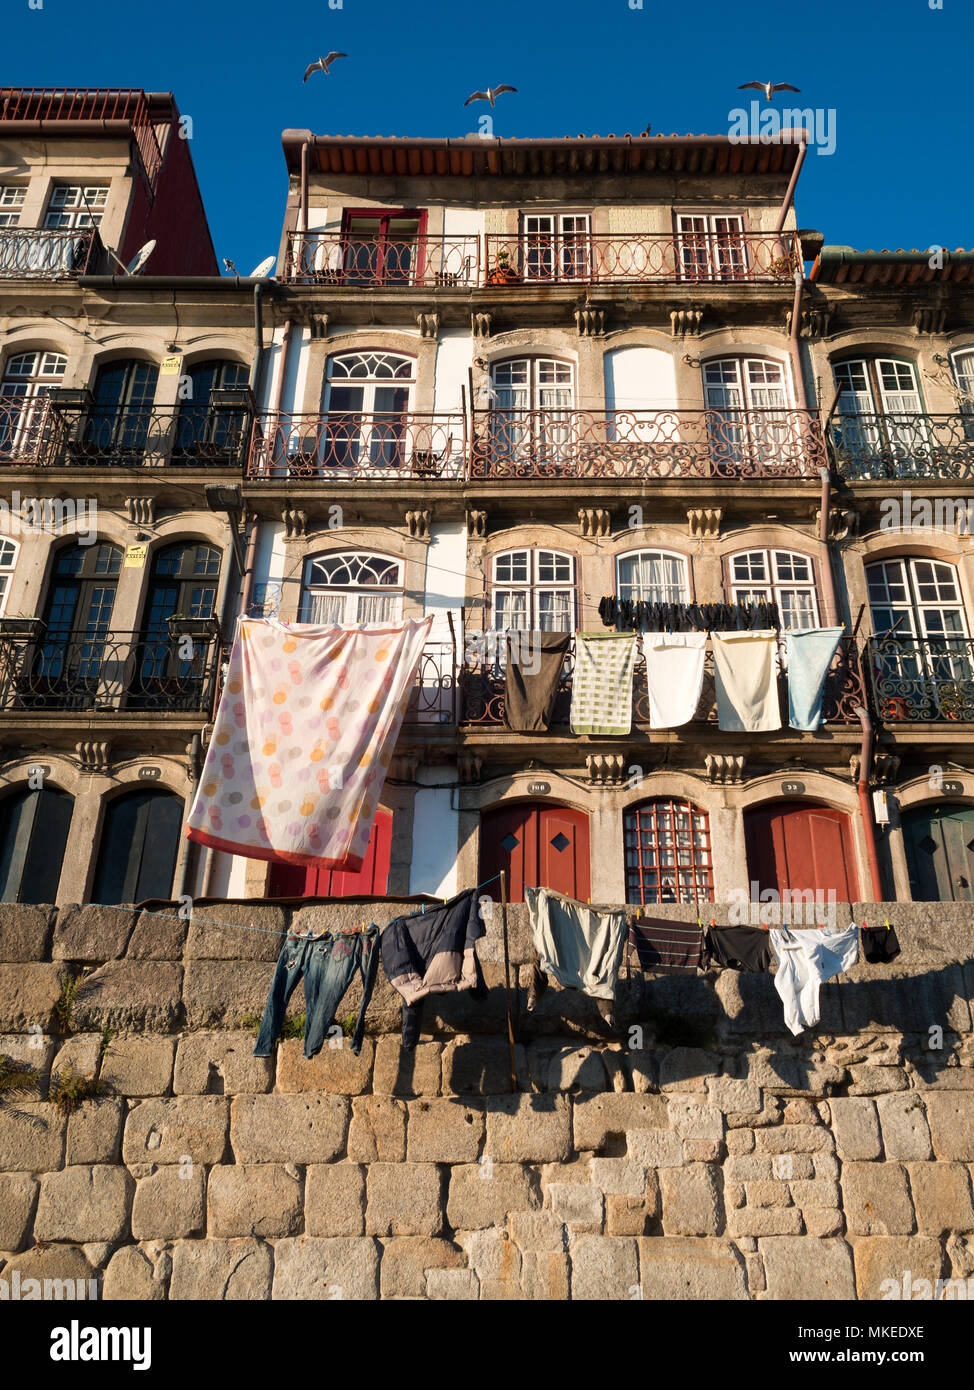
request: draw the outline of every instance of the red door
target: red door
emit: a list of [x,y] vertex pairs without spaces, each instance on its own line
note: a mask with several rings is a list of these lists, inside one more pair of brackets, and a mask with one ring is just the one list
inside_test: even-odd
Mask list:
[[491,896],[500,894],[496,876],[502,869],[508,872],[508,897],[511,902],[524,901],[524,887],[546,887],[585,902],[590,894],[589,836],[587,815],[581,811],[549,804],[518,803],[482,813],[480,835],[480,879]]
[[858,901],[859,889],[850,821],[847,815],[834,809],[801,802],[779,802],[745,811],[745,837],[749,877],[762,890],[835,893],[836,902]]
[[390,862],[392,830],[392,812],[380,807],[377,811],[362,868],[357,872],[323,869],[272,861],[268,890],[268,897],[323,897],[336,898],[356,896],[386,895]]

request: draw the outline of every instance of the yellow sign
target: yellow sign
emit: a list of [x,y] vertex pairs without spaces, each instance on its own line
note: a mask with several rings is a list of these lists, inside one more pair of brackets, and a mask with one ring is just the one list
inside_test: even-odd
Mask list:
[[132,544],[127,547],[124,562],[124,567],[144,568],[147,556],[147,545],[143,544]]
[[179,375],[182,362],[182,358],[181,354],[177,353],[168,355],[163,358],[160,371],[160,375]]

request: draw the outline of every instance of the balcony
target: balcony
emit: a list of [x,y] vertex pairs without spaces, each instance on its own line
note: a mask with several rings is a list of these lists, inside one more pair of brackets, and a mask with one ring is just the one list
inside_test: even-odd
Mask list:
[[[460,669],[459,716],[462,724],[479,726],[502,726],[504,722],[504,675],[496,662],[468,659]],[[859,659],[854,640],[845,636],[840,643],[826,680],[823,701],[824,724],[836,726],[858,725],[857,706],[864,704],[865,694]],[[717,725],[712,651],[706,651],[703,687],[692,724]],[[574,644],[573,638],[558,689],[552,723],[566,733],[570,717]],[[633,723],[647,727],[650,721],[645,659],[638,652],[633,681]],[[782,669],[779,684],[783,728],[789,723],[786,675]]]
[[122,123],[129,126],[140,156],[140,164],[150,188],[154,188],[162,160],[162,152],[146,93],[140,89],[73,89],[69,88],[33,89],[0,87],[0,122],[77,122]]
[[626,285],[650,283],[708,284],[765,282],[790,285],[803,260],[795,234],[734,233],[726,236],[707,235],[608,234],[580,232],[559,235],[485,235],[485,286],[492,287],[519,285]]
[[[104,408],[93,405],[87,392],[55,391],[47,401],[47,421],[30,428],[37,442],[36,462],[43,466],[105,468],[119,467],[239,470],[251,418],[245,409],[229,410],[188,406],[163,408]],[[7,457],[0,431],[0,461]],[[11,440],[17,440],[17,427],[11,429]],[[27,461],[16,453],[17,461]]]
[[867,639],[866,664],[876,713],[886,724],[974,722],[974,640],[963,636],[932,638],[881,636]]
[[422,727],[455,725],[457,713],[456,702],[458,685],[455,647],[452,642],[433,642],[424,645],[403,719],[403,727],[412,730]]
[[4,227],[0,229],[0,279],[58,281],[69,280],[100,270],[104,260],[104,252],[97,228],[69,230]]
[[394,288],[427,287],[472,288],[478,285],[480,276],[480,239],[476,236],[445,237],[420,235],[407,239],[366,239],[325,232],[293,232],[289,232],[283,279],[289,282],[339,287]]
[[650,479],[771,480],[816,477],[827,456],[816,413],[789,409],[750,411],[726,410],[598,411],[560,409],[474,412],[471,479]]
[[331,483],[368,479],[394,481],[405,479],[460,480],[465,476],[466,438],[464,415],[409,413],[334,414],[321,416],[284,414],[258,416],[253,423],[246,475],[251,479],[321,479]]
[[146,637],[136,633],[63,634],[53,630],[16,635],[0,631],[0,711],[25,713],[98,711],[212,714],[222,645],[215,633],[191,638],[192,655],[187,657],[187,640],[167,635]]
[[928,479],[966,481],[974,477],[974,414],[905,414],[886,413],[840,414],[833,416],[828,432],[837,475],[853,481]]
[[50,398],[46,396],[27,400],[21,397],[0,396],[0,464],[38,465],[49,440],[51,415]]

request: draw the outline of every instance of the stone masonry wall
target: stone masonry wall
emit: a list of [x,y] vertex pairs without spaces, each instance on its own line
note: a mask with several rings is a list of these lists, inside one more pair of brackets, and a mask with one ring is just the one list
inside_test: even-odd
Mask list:
[[[974,1295],[974,912],[956,905],[890,905],[904,953],[892,967],[862,965],[823,991],[821,1028],[793,1040],[770,976],[621,977],[615,1032],[588,998],[551,986],[532,1015],[518,990],[517,1093],[511,1093],[497,909],[480,950],[491,995],[484,1004],[449,995],[431,1003],[422,1042],[412,1054],[399,1048],[400,1002],[380,973],[361,1057],[340,1045],[304,1062],[300,1040],[283,1040],[272,1059],[253,1058],[254,1018],[261,1013],[284,928],[296,917],[334,926],[369,918],[370,905],[278,906],[223,903],[197,907],[191,926],[174,916],[90,907],[0,906],[0,1053],[33,1068],[38,1090],[0,1093],[0,1278],[22,1298],[30,1280],[94,1280],[99,1297],[144,1299],[387,1298],[477,1299],[881,1298],[895,1282],[955,1280],[940,1296]],[[69,1068],[101,1088],[68,1112],[47,1098]],[[511,908],[512,960],[524,986],[530,944],[523,906]],[[883,922],[883,906],[852,905],[857,921]],[[388,922],[404,904],[379,903],[375,919]],[[357,1009],[355,992],[341,1006],[340,1019]]]

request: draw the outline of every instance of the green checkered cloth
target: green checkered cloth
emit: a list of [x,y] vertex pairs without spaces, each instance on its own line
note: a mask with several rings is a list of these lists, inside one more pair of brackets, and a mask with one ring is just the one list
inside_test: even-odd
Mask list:
[[631,731],[633,675],[637,641],[635,633],[577,633],[571,707],[571,727],[574,734],[625,735]]

